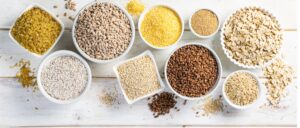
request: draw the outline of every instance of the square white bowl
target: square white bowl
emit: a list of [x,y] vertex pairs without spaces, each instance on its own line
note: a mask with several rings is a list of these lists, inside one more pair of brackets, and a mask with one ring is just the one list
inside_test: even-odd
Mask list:
[[[64,25],[62,21],[61,21],[54,15],[48,10],[44,7],[38,4],[32,4],[28,6],[16,19],[11,27],[9,31],[9,35],[11,39],[12,39],[14,43],[21,47],[21,48],[25,50],[29,53],[37,57],[43,57],[47,55],[54,47],[57,43],[58,41],[61,37],[64,31]],[[45,53],[41,55],[36,53],[34,53],[25,48],[16,40],[15,39],[12,35],[11,32],[12,32],[12,28],[14,27],[17,20],[27,11],[35,7],[39,8],[44,11],[45,11],[60,24],[61,28],[61,31],[59,35],[56,39],[54,43],[52,45]]]
[[[115,65],[113,68],[114,71],[118,80],[118,83],[121,89],[123,96],[124,94],[125,100],[126,100],[128,104],[133,104],[135,102],[140,100],[151,96],[162,91],[165,87],[165,86],[158,71],[157,65],[154,58],[153,54],[148,50],[144,52],[137,56],[132,58],[119,63],[120,64]],[[133,100],[130,100],[126,94],[124,89],[123,89],[121,81],[120,81],[121,79],[119,75],[119,74],[118,70],[117,70],[119,66],[133,60],[137,59],[141,57],[143,57],[144,56],[149,56],[153,62],[156,68],[156,73],[158,77],[158,80],[160,85],[160,89],[157,90],[146,95],[142,96],[140,96],[140,97]]]

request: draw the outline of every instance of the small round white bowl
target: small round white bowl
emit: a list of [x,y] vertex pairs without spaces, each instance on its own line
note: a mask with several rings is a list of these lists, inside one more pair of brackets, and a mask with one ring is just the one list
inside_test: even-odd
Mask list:
[[[220,27],[220,23],[221,25],[219,15],[214,11],[211,9],[206,8],[202,8],[196,11],[190,16],[189,21],[189,27],[192,33],[196,36],[203,39],[209,38],[215,35],[218,31]],[[201,10],[206,10],[210,11],[216,15],[218,20],[218,26],[214,33],[211,34],[206,36],[205,35],[201,35],[197,33],[196,33],[191,24],[191,21],[194,14],[198,11],[200,11]]]
[[[262,94],[262,86],[257,76],[251,72],[246,70],[239,70],[234,72],[233,72],[227,76],[225,80],[224,81],[222,88],[222,94],[226,102],[232,107],[239,110],[243,110],[256,106],[260,103],[263,92]],[[257,99],[250,104],[243,106],[238,105],[233,103],[228,97],[225,91],[225,87],[228,79],[233,75],[237,73],[244,73],[242,72],[250,74],[258,83],[258,86],[257,84],[259,91],[259,93]]]
[[[14,22],[9,31],[9,36],[13,41],[16,44],[26,51],[34,56],[42,58],[43,57],[44,57],[50,53],[50,52],[55,46],[58,42],[62,35],[64,31],[64,25],[62,21],[54,15],[48,10],[44,7],[40,5],[35,3],[35,4],[30,5],[24,10],[23,11]],[[59,23],[61,27],[61,30],[59,35],[56,39],[54,43],[52,45],[45,53],[40,55],[41,54],[34,53],[25,48],[21,45],[18,42],[12,35],[12,29],[15,25],[15,24],[18,19],[19,18],[27,11],[33,8],[36,7],[46,12],[50,15],[51,15],[51,17],[55,19],[55,21]]]
[[[139,31],[138,31],[141,38],[142,38],[143,42],[149,46],[154,49],[161,50],[166,49],[173,46],[177,44],[178,42],[182,37],[184,30],[184,23],[181,15],[173,8],[167,5],[157,5],[153,6],[149,8],[144,11],[143,12],[140,16],[138,23],[138,25]],[[141,25],[143,21],[146,14],[152,9],[156,7],[160,7],[159,6],[165,7],[170,9],[175,12],[180,20],[181,24],[181,33],[177,40],[177,41],[170,45],[165,47],[158,47],[153,45],[146,40],[143,36],[140,30],[141,30]]]
[[[211,95],[215,91],[219,84],[221,79],[222,73],[222,65],[220,60],[217,54],[210,48],[204,45],[197,43],[189,43],[182,45],[179,47],[173,50],[171,54],[169,56],[166,62],[164,70],[164,73],[167,85],[171,90],[174,93],[178,96],[184,99],[189,100],[197,100],[204,99]],[[208,49],[213,55],[214,56],[218,66],[218,77],[213,88],[211,88],[211,90],[204,95],[203,95],[199,97],[191,97],[185,96],[175,91],[171,85],[170,84],[168,80],[167,70],[168,66],[168,63],[171,57],[174,53],[176,51],[181,48],[185,46],[187,46],[188,45],[196,45],[204,47]]]
[[279,50],[278,51],[278,52],[273,58],[261,65],[246,65],[237,61],[234,59],[233,58],[225,47],[224,40],[224,32],[225,26],[228,22],[231,17],[238,11],[244,8],[246,8],[253,7],[258,8],[267,13],[272,17],[274,17],[274,18],[278,24],[281,29],[281,26],[279,22],[275,16],[270,12],[265,9],[264,9],[260,7],[254,6],[250,6],[248,7],[244,7],[236,10],[230,15],[226,18],[221,29],[220,39],[221,41],[221,45],[224,52],[226,56],[231,62],[240,67],[248,69],[256,69],[267,66],[267,65],[271,64],[274,59],[279,55],[280,55],[281,50],[282,48],[282,44]]
[[[82,56],[90,61],[97,63],[107,63],[112,62],[119,59],[120,58],[126,55],[130,50],[131,49],[135,39],[135,26],[132,18],[130,14],[122,7],[117,4],[110,2],[101,2],[95,1],[86,5],[79,11],[74,20],[72,28],[72,36],[73,42],[76,48]],[[127,48],[121,55],[115,58],[107,60],[102,60],[93,58],[86,54],[79,46],[75,37],[75,26],[76,28],[78,18],[82,11],[83,11],[87,8],[97,3],[110,3],[116,6],[125,13],[125,14],[129,20],[131,28],[132,34],[131,40],[128,47]]]
[[[38,87],[41,92],[48,100],[58,104],[67,104],[75,102],[79,100],[87,92],[90,87],[92,79],[91,69],[90,68],[87,62],[80,56],[74,52],[66,50],[61,50],[53,53],[46,57],[41,63],[38,70],[37,77],[37,81]],[[61,100],[51,97],[45,90],[42,83],[41,82],[41,74],[44,67],[47,64],[52,60],[61,56],[71,56],[76,58],[80,60],[84,65],[87,71],[88,75],[88,81],[86,86],[84,90],[78,97],[68,100]]]

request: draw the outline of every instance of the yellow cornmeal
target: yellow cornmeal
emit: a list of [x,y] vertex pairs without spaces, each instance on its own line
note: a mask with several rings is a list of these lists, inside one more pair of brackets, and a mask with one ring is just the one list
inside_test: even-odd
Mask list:
[[142,35],[145,40],[154,46],[159,47],[165,47],[173,44],[177,41],[181,34],[182,30],[182,25],[181,21],[176,12],[175,12],[169,8],[162,6],[158,6],[153,8],[145,15],[145,16],[141,24],[141,30],[140,30]]
[[130,0],[128,4],[127,2],[126,8],[129,13],[133,15],[139,16],[143,11],[145,7],[139,0]]
[[15,24],[12,29],[11,33],[13,37],[18,43],[31,52],[41,55],[48,51],[54,43],[58,37],[62,29],[59,23],[49,14],[45,11],[39,8],[35,7],[27,11],[19,18],[17,20]]

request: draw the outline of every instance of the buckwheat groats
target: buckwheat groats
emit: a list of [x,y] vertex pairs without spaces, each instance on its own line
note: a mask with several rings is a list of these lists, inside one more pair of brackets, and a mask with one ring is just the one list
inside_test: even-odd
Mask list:
[[132,36],[132,30],[129,19],[125,13],[117,6],[110,3],[96,3],[91,5],[82,11],[79,15],[76,23],[75,30],[75,37],[78,44],[81,50],[85,52],[86,54],[92,58],[100,60],[109,60],[117,57],[124,53],[129,46]]
[[196,45],[187,45],[180,48],[172,54],[167,64],[167,79],[172,88],[178,93],[184,96],[191,97],[199,97],[208,93],[214,86],[217,80],[218,76],[218,65],[216,59],[212,53],[206,48],[202,46]]
[[275,17],[274,17],[268,12],[259,8],[255,7],[248,7],[239,10],[234,13],[228,20],[225,24],[223,31],[223,37],[225,49],[225,52],[227,52],[231,58],[240,63],[244,65],[251,66],[260,66],[272,59],[278,53],[282,43],[282,34],[280,26],[278,22]]

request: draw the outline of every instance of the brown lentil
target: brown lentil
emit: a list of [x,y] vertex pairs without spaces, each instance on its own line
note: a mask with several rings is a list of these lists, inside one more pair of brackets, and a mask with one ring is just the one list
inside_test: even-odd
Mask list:
[[87,55],[93,58],[101,60],[107,60],[115,58],[121,55],[129,46],[130,40],[131,42],[132,32],[129,19],[123,11],[118,7],[110,3],[95,3],[85,9],[79,14],[75,29],[75,37],[80,49],[84,51]]
[[204,95],[212,89],[215,84],[217,80],[218,74],[218,67],[217,62],[213,54],[206,48],[202,46],[194,45],[187,45],[181,48],[180,48],[171,55],[170,59],[167,65],[167,77],[170,84],[175,91],[182,95],[190,97],[198,97]]
[[176,107],[175,106],[177,102],[175,99],[175,95],[171,93],[167,92],[163,92],[159,94],[155,94],[151,99],[151,101],[152,102],[148,103],[149,109],[153,112],[153,116],[156,118],[162,115],[168,114],[172,108],[174,108],[178,111],[180,110]]

